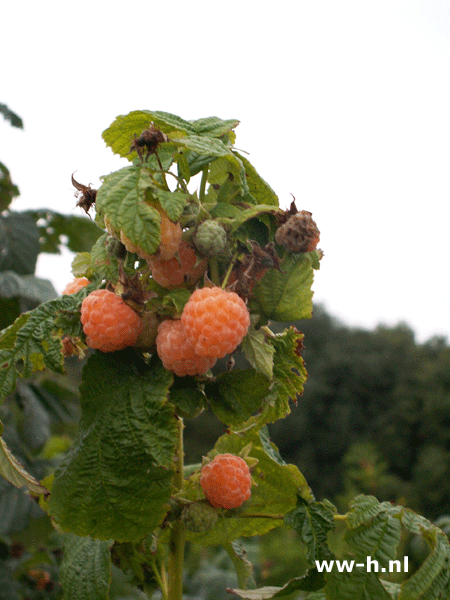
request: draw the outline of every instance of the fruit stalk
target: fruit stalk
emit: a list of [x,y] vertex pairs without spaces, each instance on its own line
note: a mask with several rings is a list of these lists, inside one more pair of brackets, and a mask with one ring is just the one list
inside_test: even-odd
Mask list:
[[[169,596],[170,600],[182,600],[183,578],[184,559],[185,537],[185,526],[181,521],[177,521],[172,528],[169,544],[168,577],[169,579]],[[174,487],[176,492],[183,490],[184,480],[183,470],[184,464],[184,456],[183,435],[184,425],[182,417],[177,417],[177,424],[178,436],[175,460],[175,466]]]

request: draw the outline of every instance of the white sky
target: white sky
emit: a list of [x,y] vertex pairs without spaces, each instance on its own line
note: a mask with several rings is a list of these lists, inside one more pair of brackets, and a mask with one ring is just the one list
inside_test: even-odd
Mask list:
[[[421,342],[435,334],[450,336],[450,302],[448,234],[450,223],[450,2],[446,0],[280,0],[274,3],[246,0],[215,3],[208,0],[118,3],[80,0],[76,3],[48,2],[10,3],[1,10],[2,86],[0,100],[24,119],[25,131],[15,130],[0,118],[0,158],[8,167],[21,192],[12,209],[47,207],[78,215],[69,176],[75,171],[77,180],[98,186],[98,177],[123,166],[127,161],[114,157],[100,136],[117,115],[140,109],[165,110],[189,119],[211,116],[240,119],[235,146],[250,153],[249,159],[279,195],[282,207],[289,206],[292,192],[299,208],[311,211],[321,231],[321,246],[326,254],[314,284],[315,298],[350,325],[372,327],[380,322],[391,324],[406,320]],[[71,254],[41,258],[37,274],[51,279],[60,291],[70,278]]]

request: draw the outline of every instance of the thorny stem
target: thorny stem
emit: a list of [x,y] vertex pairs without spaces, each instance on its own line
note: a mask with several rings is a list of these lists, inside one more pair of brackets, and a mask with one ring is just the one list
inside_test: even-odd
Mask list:
[[[182,600],[183,576],[184,559],[185,537],[185,531],[184,524],[177,520],[172,528],[169,544],[169,551],[168,574],[169,580],[168,585],[169,592],[168,597],[172,600]],[[184,480],[183,470],[184,462],[183,433],[184,426],[182,417],[177,417],[178,439],[175,462],[175,467],[174,486],[176,492],[183,490]]]

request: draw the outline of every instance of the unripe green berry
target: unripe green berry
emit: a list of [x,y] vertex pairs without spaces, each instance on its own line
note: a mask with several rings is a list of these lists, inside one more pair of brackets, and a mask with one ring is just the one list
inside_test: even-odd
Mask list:
[[198,226],[194,241],[198,250],[206,256],[211,257],[216,257],[226,252],[227,246],[227,235],[225,230],[220,224],[213,220],[208,220],[203,222]]
[[217,510],[208,503],[206,502],[195,502],[183,508],[181,518],[187,529],[192,532],[201,533],[209,530],[216,524],[218,517]]

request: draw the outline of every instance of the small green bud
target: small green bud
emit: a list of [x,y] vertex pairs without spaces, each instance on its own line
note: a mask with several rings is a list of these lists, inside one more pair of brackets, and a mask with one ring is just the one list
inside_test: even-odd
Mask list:
[[213,220],[208,220],[202,222],[198,227],[195,235],[194,242],[198,250],[206,256],[210,257],[216,257],[226,252],[227,248],[227,235],[225,230],[220,224]]

